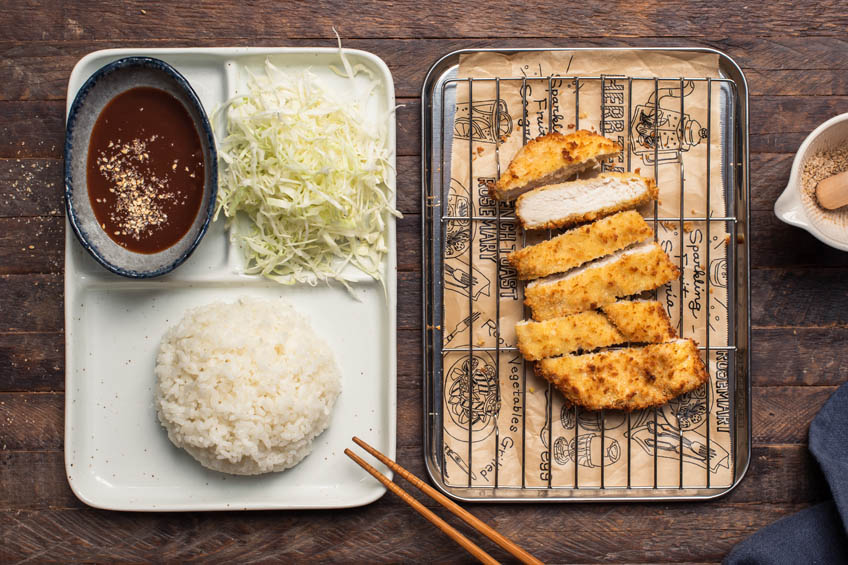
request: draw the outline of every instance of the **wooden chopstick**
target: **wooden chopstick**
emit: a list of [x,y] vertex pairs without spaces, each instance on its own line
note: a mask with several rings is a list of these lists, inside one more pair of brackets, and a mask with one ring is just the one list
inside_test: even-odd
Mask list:
[[460,545],[480,561],[488,565],[497,565],[499,562],[481,548],[474,543],[431,511],[396,484],[355,454],[349,449],[345,449],[344,453],[348,456],[423,516]]
[[[525,564],[539,565],[543,563],[531,554],[455,503],[444,495],[362,440],[357,437],[352,437],[353,441],[392,470],[443,506],[476,530],[484,535]],[[405,496],[409,495],[400,489]]]

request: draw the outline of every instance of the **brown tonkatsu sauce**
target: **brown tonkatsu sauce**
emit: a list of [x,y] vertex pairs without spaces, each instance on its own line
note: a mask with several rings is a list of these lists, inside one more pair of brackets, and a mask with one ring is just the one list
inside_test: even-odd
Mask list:
[[107,104],[97,118],[89,143],[87,163],[88,194],[96,218],[101,227],[116,243],[133,252],[154,253],[167,249],[183,237],[195,220],[203,197],[204,173],[203,155],[199,137],[192,119],[180,101],[163,90],[147,87],[137,87],[120,94]]

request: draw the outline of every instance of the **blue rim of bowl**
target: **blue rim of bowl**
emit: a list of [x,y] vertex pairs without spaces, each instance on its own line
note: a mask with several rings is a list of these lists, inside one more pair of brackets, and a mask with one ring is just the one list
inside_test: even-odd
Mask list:
[[[218,189],[217,151],[210,122],[197,94],[183,75],[166,62],[156,58],[135,56],[119,59],[100,68],[90,76],[76,94],[67,118],[64,151],[64,198],[69,222],[78,240],[94,259],[109,271],[125,277],[140,279],[151,278],[169,273],[185,262],[194,251],[207,231],[213,215]],[[211,172],[210,181],[212,185],[210,191],[209,202],[206,207],[204,221],[192,243],[175,261],[154,271],[138,271],[122,268],[106,260],[95,247],[89,243],[88,237],[78,221],[72,201],[73,185],[71,178],[71,160],[73,149],[71,137],[80,107],[91,89],[98,80],[108,74],[128,67],[151,68],[164,71],[171,76],[187,95],[190,102],[201,118],[200,123],[209,148]]]

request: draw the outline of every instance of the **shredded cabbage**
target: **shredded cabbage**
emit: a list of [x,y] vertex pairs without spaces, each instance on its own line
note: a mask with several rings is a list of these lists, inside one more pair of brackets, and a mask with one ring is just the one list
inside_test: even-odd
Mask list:
[[[354,72],[342,54],[342,61],[351,84],[345,100],[332,95],[309,70],[297,75],[285,72],[266,61],[264,73],[248,73],[247,93],[226,102],[226,135],[218,145],[222,163],[215,219],[222,211],[232,229],[232,237],[245,249],[247,273],[262,275],[285,284],[302,283],[313,285],[335,279],[347,287],[355,278],[346,267],[352,265],[382,283],[381,264],[387,250],[385,231],[389,215],[402,216],[392,205],[392,193],[388,185],[391,168],[386,127],[367,120],[364,109],[354,94]],[[247,216],[247,229],[234,219],[238,216]]]

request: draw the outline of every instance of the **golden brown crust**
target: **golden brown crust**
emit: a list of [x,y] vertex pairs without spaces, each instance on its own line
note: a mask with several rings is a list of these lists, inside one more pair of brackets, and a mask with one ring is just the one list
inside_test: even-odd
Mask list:
[[517,271],[519,279],[526,280],[563,272],[587,262],[620,250],[632,244],[646,240],[653,232],[641,215],[634,211],[626,211],[584,226],[579,227],[536,245],[526,247],[510,254],[507,259]]
[[[551,229],[556,229],[599,219],[624,210],[634,209],[647,202],[657,199],[658,195],[658,188],[654,179],[640,176],[634,173],[606,172],[596,178],[619,178],[623,180],[638,179],[644,182],[646,186],[646,190],[634,198],[619,201],[612,205],[596,209],[586,213],[572,214],[557,218],[553,218],[545,222],[539,223],[529,223],[522,214],[522,206],[524,199],[539,191],[556,190],[559,185],[550,185],[537,188],[529,193],[523,194],[516,200],[516,215],[521,222],[523,227],[528,230]],[[571,182],[589,182],[594,179],[586,179]]]
[[626,253],[611,263],[595,266],[591,265],[581,272],[569,275],[561,280],[533,285],[528,285],[525,289],[525,304],[531,308],[534,319],[540,321],[598,308],[616,301],[618,297],[628,296],[656,288],[678,277],[679,271],[659,245],[653,241],[646,252]]
[[536,360],[574,352],[579,350],[588,351],[624,342],[625,338],[610,322],[605,316],[597,312],[591,311],[541,322],[525,321],[516,324],[517,346],[526,360]]
[[612,324],[617,327],[627,341],[637,343],[661,343],[675,339],[677,335],[665,310],[658,301],[619,301],[602,307],[603,311]]
[[663,405],[673,398],[697,388],[709,379],[694,340],[687,339],[637,348],[628,348],[576,356],[566,356],[553,359],[544,359],[536,364],[536,372],[555,386],[572,403],[592,410],[613,409],[630,411]]
[[556,132],[532,139],[518,151],[506,170],[494,185],[489,187],[489,193],[492,198],[504,201],[512,200],[528,190],[542,185],[564,181],[582,171],[592,167],[622,150],[620,145],[598,134],[585,130],[580,130],[566,135]]

